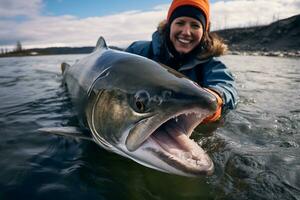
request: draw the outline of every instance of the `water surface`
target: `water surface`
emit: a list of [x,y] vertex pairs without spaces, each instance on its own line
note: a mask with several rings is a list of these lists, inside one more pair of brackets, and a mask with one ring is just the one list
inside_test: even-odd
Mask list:
[[205,127],[198,127],[193,137],[209,152],[216,166],[215,172],[211,177],[190,178],[167,174],[144,167],[130,160],[108,152],[91,142],[38,133],[37,129],[43,127],[74,126],[78,124],[76,117],[72,111],[72,106],[65,90],[61,85],[60,62],[73,63],[85,55],[62,55],[60,56],[47,56],[8,58],[0,58],[0,169],[0,199],[91,199],[121,199],[136,200],[145,199],[149,200],[168,199],[226,199],[230,200],[239,199],[300,199],[300,152],[299,148],[300,140],[299,126],[300,118],[300,72],[299,59],[286,58],[239,56],[225,56],[220,59],[226,63],[236,77],[240,100],[238,108],[228,114],[223,122]]

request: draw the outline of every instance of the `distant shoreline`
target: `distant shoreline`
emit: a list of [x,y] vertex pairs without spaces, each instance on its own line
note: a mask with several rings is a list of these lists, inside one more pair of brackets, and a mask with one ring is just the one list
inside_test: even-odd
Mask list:
[[[246,50],[228,50],[226,54],[227,55],[231,55],[250,56],[261,56],[280,57],[289,57],[300,58],[300,50],[282,51],[264,51]],[[92,52],[92,50],[90,51],[84,51],[80,52],[76,51],[72,52],[72,51],[67,52],[53,53],[39,53],[35,51],[27,50],[23,52],[12,52],[5,54],[0,55],[0,58],[14,57],[18,57],[37,56],[41,56],[60,55],[69,55],[84,54],[88,54]],[[121,48],[113,47],[113,49],[123,50]],[[92,47],[87,47],[92,49],[94,48]]]
[[292,57],[299,58],[300,56],[300,51],[233,51],[229,50],[227,54],[229,55],[233,55],[250,56],[262,56],[279,57]]
[[[300,57],[300,14],[292,17],[274,22],[268,25],[243,28],[234,28],[216,31],[214,33],[221,37],[228,46],[229,50],[228,55],[242,55],[263,56],[286,57]],[[0,58],[3,57],[29,56],[75,54],[87,54],[92,52],[95,47],[51,47],[42,49],[40,48],[30,49],[19,51],[4,53],[0,54]],[[114,46],[111,46],[112,49],[125,50]]]
[[[9,52],[4,54],[0,54],[0,58],[3,57],[17,57],[30,56],[57,55],[61,55],[80,54],[87,54],[91,53],[94,49],[96,47],[87,46],[89,47],[57,47],[39,48],[27,49],[20,51],[16,52]],[[114,46],[110,46],[111,49],[113,49],[124,50],[122,49]]]

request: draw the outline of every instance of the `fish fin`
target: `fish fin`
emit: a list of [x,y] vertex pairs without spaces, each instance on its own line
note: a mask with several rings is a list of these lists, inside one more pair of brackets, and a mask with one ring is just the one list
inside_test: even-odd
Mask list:
[[95,46],[94,51],[101,50],[102,49],[106,49],[107,51],[108,47],[105,40],[101,35],[97,42],[96,47]]
[[63,62],[61,65],[61,69],[62,73],[63,74],[66,69],[70,67],[72,67],[67,63]]
[[42,128],[38,129],[39,132],[53,134],[63,136],[73,137],[74,138],[88,140],[93,141],[93,139],[86,134],[84,133],[87,132],[77,127],[67,126],[69,127],[52,127]]

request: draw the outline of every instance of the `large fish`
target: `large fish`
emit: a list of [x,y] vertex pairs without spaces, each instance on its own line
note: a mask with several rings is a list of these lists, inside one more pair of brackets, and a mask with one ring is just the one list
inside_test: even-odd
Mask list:
[[205,151],[194,141],[190,137],[194,129],[206,117],[215,112],[217,105],[215,97],[190,80],[174,70],[143,57],[108,48],[102,36],[98,41],[94,51],[89,55],[71,66],[67,64],[62,64],[63,80],[66,85],[71,98],[77,112],[82,127],[89,130],[91,134],[90,138],[81,134],[80,129],[67,127],[55,128],[44,128],[40,131],[77,137],[91,140],[108,150],[129,158],[145,166],[169,173],[187,176],[211,175],[214,169],[213,162]]

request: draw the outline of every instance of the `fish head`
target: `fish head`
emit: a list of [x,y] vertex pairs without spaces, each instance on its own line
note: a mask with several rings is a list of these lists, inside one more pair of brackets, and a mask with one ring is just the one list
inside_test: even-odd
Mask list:
[[181,74],[167,67],[162,66],[155,62],[138,56],[134,56],[119,61],[108,67],[105,73],[96,82],[90,95],[93,99],[88,114],[89,124],[95,141],[104,147],[119,154],[127,157],[145,166],[169,173],[187,176],[195,176],[212,174],[214,167],[213,163],[208,155],[197,143],[190,139],[193,131],[206,117],[213,114],[217,108],[217,102],[216,98],[198,85]]

